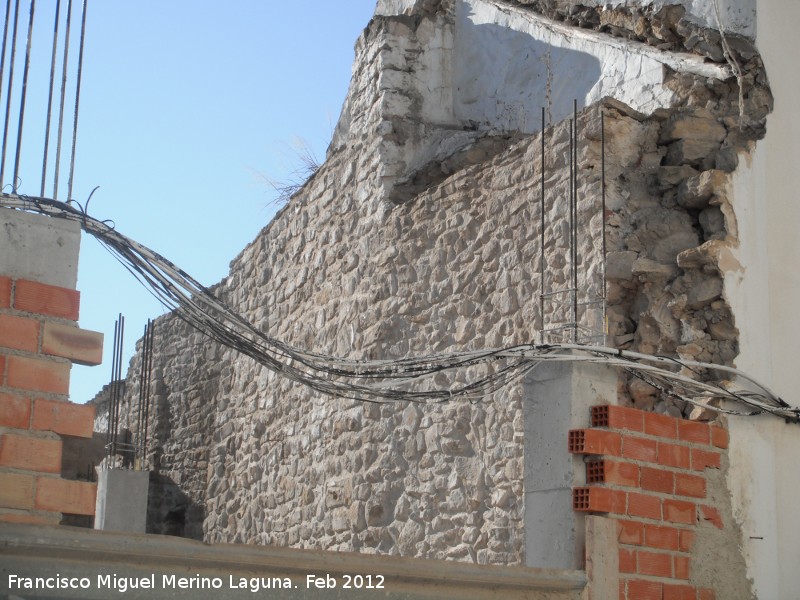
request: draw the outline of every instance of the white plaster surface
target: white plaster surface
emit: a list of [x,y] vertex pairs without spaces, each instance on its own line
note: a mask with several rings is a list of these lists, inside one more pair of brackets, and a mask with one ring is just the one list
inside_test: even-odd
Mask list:
[[[581,0],[580,4],[594,6],[651,6],[657,10],[666,5],[672,5],[679,4],[685,6],[687,18],[694,22],[710,28],[719,29],[713,0]],[[756,0],[717,0],[720,20],[724,31],[752,37],[756,36]]]
[[[791,404],[800,406],[800,378],[797,366],[800,332],[797,308],[800,304],[800,236],[796,235],[800,214],[797,192],[800,187],[800,171],[796,168],[800,155],[800,119],[795,103],[800,94],[800,81],[796,76],[796,61],[800,46],[794,25],[800,20],[800,3],[793,0],[761,0],[758,4],[758,46],[764,60],[775,98],[775,110],[767,120],[767,134],[748,161],[743,156],[734,180],[731,197],[739,233],[739,246],[733,252],[731,267],[725,275],[726,290],[740,334],[741,352],[735,365],[760,379]],[[795,598],[800,587],[800,535],[800,513],[795,509],[800,492],[800,478],[796,477],[800,443],[800,426],[789,425],[775,419],[731,419],[731,467],[730,480],[737,516],[741,519],[750,577],[754,578],[758,599]]]
[[80,238],[80,226],[76,223],[12,209],[0,209],[0,274],[14,278],[20,278],[72,289],[76,289]]
[[421,0],[378,0],[375,12],[375,16],[390,16],[406,14],[412,12],[417,5],[421,4]]
[[721,79],[727,77],[727,69],[705,63],[695,55],[664,52],[643,44],[558,24],[527,11],[498,2],[482,0],[459,0],[456,5],[455,52],[453,58],[454,109],[456,118],[501,130],[539,131],[541,122],[541,107],[547,107],[549,114],[548,121],[557,122],[568,116],[576,98],[580,109],[609,95],[644,113],[669,105],[674,99],[674,93],[663,86],[665,67]]

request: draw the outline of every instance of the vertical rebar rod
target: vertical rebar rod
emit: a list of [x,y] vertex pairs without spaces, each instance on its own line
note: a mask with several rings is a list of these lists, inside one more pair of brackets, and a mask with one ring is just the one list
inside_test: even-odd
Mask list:
[[152,362],[152,322],[149,318],[144,329],[144,334],[142,339],[140,372],[139,395],[139,404],[137,414],[137,438],[136,442],[137,464],[137,470],[141,470],[144,463],[145,454],[147,443],[147,438],[149,411],[149,387],[150,369]]
[[[109,423],[109,434],[110,440],[107,446],[108,450],[108,456],[113,458],[117,453],[119,425],[120,403],[120,389],[122,350],[124,334],[124,316],[120,313],[115,327],[114,344],[112,356],[112,368],[110,398]],[[111,462],[113,467],[113,459]]]
[[19,173],[24,122],[25,110],[27,98],[27,87],[30,68],[30,61],[34,21],[35,17],[35,0],[31,0],[30,7],[28,29],[21,95],[18,121],[13,178],[14,185],[12,187],[15,192],[19,177]]
[[545,304],[545,207],[545,113],[546,109],[543,105],[541,113],[541,147],[540,190],[541,203],[540,204],[540,263],[539,267],[540,277],[540,312],[541,318],[540,343],[544,345],[545,317],[545,312],[544,310]]
[[144,397],[144,385],[146,354],[146,341],[148,333],[147,323],[144,328],[144,332],[142,340],[139,385],[139,395],[137,409],[137,422],[135,446],[136,455],[135,466],[138,470],[140,454],[140,448],[142,440],[142,425]]
[[574,344],[577,319],[575,308],[576,290],[571,287],[574,277],[575,268],[573,246],[575,224],[574,203],[574,189],[573,185],[574,177],[574,154],[573,150],[574,142],[574,132],[575,124],[573,119],[569,120],[569,177],[568,184],[569,188],[568,199],[569,220],[568,251],[568,258],[570,266],[569,277],[569,292],[570,304],[571,326],[573,330],[572,341]]
[[145,393],[146,397],[144,425],[144,436],[143,459],[143,464],[145,463],[149,433],[149,411],[151,402],[150,397],[150,389],[153,357],[154,331],[155,322],[148,320],[149,329],[148,344],[148,355],[146,375],[146,384]]
[[10,12],[11,0],[6,0],[5,21],[4,19],[3,35],[2,50],[0,54],[0,99],[2,98],[3,84],[2,86],[5,66],[5,59],[7,46],[8,28],[10,17]]
[[119,384],[119,358],[122,335],[122,317],[120,313],[118,317],[119,329],[119,335],[117,338],[117,344],[114,355],[114,374],[113,385],[115,402],[114,403],[114,424],[112,444],[113,455],[116,455],[118,446],[119,420],[120,391]]
[[40,196],[44,198],[45,194],[48,154],[49,150],[50,132],[55,76],[60,15],[60,8],[61,0],[57,0],[56,4],[55,13],[51,59],[48,99],[44,140],[43,157]]
[[86,13],[88,0],[84,0],[82,8],[82,18],[80,38],[78,67],[77,68],[75,101],[71,153],[69,178],[68,179],[68,200],[72,199],[73,182],[75,162],[78,122],[81,86],[86,24]]
[[[5,167],[5,163],[7,147],[7,141],[11,107],[14,73],[14,67],[18,24],[19,8],[19,0],[15,0],[15,10],[9,65],[9,71],[6,102],[3,136],[2,147],[2,153],[0,157],[0,186],[4,185]],[[16,183],[12,181],[12,189],[16,187]]]
[[118,322],[115,322],[113,342],[112,350],[111,377],[109,391],[108,421],[106,441],[106,455],[111,457],[111,447],[113,424],[114,395],[116,359],[116,355],[118,331]]
[[602,265],[602,294],[603,292],[602,308],[603,345],[607,345],[608,341],[607,300],[607,270],[606,260],[607,252],[606,229],[606,189],[605,166],[605,126],[604,111],[601,106],[601,212]]
[[573,207],[572,254],[572,262],[573,266],[572,275],[572,310],[574,327],[573,330],[573,343],[577,343],[578,339],[578,239],[577,233],[578,229],[577,188],[578,153],[577,150],[578,139],[577,132],[578,125],[577,110],[577,99],[575,98],[573,106],[573,138],[572,149],[573,153],[572,162],[573,166],[572,173],[572,187],[573,191],[572,196]]
[[70,31],[71,26],[72,0],[68,0],[66,21],[65,26],[65,37],[62,70],[62,77],[59,114],[54,178],[53,199],[58,200],[58,187],[60,167],[60,160],[63,131],[64,109],[66,94],[67,77]]
[[121,383],[122,371],[122,359],[124,334],[125,318],[121,313],[119,316],[120,328],[120,333],[118,341],[117,354],[117,363],[115,384],[117,391],[117,396],[114,432],[114,448],[116,452],[118,444],[119,430],[119,423],[121,410],[122,396],[123,391]]

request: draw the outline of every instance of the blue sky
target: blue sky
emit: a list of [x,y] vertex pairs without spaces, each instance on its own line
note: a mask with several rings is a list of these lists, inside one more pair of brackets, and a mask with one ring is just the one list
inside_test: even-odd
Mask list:
[[[301,138],[322,161],[349,84],[354,44],[373,13],[375,0],[285,2],[246,0],[225,3],[209,0],[89,0],[74,196],[82,203],[97,185],[88,213],[100,219],[113,219],[119,231],[163,254],[205,285],[213,285],[227,274],[229,263],[273,216],[275,192],[264,179],[286,180],[299,165],[293,145]],[[88,401],[110,378],[114,321],[120,312],[126,316],[124,371],[148,317],[163,315],[164,309],[89,235],[82,236],[78,288],[81,292],[80,327],[105,333],[104,363],[97,367],[72,367],[71,397],[74,402]],[[40,34],[52,33],[53,0],[38,2],[36,26]],[[22,171],[21,193],[38,194],[38,176]],[[42,110],[26,109],[26,131],[36,131]],[[41,151],[26,141],[24,153],[40,161]],[[74,16],[72,36],[78,31]]]

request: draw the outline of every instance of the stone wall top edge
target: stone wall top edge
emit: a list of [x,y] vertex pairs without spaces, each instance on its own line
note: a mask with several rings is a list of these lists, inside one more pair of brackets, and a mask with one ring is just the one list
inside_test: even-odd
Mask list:
[[586,574],[582,571],[547,569],[513,566],[500,567],[453,561],[431,560],[342,552],[233,544],[209,544],[177,537],[146,534],[125,534],[72,528],[23,525],[2,523],[0,529],[4,544],[2,554],[6,556],[40,556],[45,554],[52,559],[61,558],[73,560],[79,555],[85,559],[97,558],[99,562],[114,562],[135,563],[140,566],[159,565],[170,567],[189,566],[193,569],[235,566],[237,571],[257,566],[261,570],[277,570],[289,574],[327,571],[335,574],[361,571],[381,574],[388,578],[401,578],[408,582],[437,582],[458,581],[467,586],[498,587],[502,589],[524,588],[530,590],[580,590],[586,585]]

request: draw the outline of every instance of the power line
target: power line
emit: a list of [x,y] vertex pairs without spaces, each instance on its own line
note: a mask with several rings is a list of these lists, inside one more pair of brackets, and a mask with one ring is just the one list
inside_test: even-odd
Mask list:
[[[521,377],[543,362],[584,362],[616,367],[644,380],[663,392],[688,403],[728,414],[749,415],[769,413],[794,422],[800,422],[800,408],[792,407],[762,384],[733,367],[580,344],[524,344],[498,349],[448,353],[388,360],[354,360],[334,357],[295,348],[262,332],[220,300],[208,289],[164,257],[118,232],[111,222],[94,219],[75,200],[68,203],[42,198],[2,194],[0,206],[31,211],[80,223],[83,230],[97,238],[166,308],[209,337],[252,358],[277,374],[321,392],[339,397],[378,403],[400,401],[432,403],[460,400],[475,401]],[[695,378],[702,370],[735,377],[736,381],[702,381]],[[468,367],[480,367],[481,374],[464,383],[457,383],[456,373],[463,374]],[[443,373],[450,374],[450,383],[444,386],[437,384],[433,377]]]

